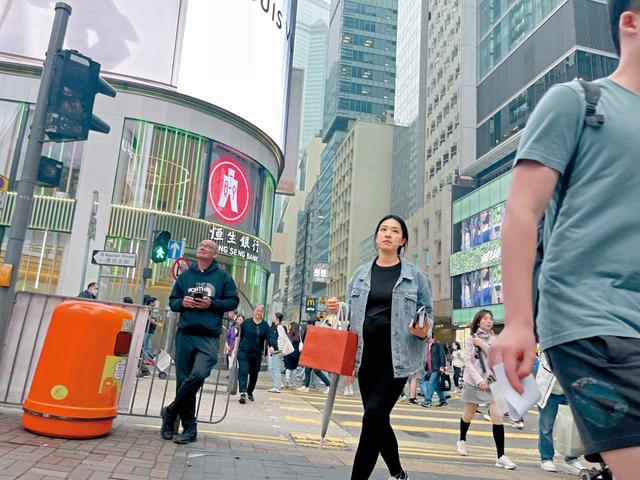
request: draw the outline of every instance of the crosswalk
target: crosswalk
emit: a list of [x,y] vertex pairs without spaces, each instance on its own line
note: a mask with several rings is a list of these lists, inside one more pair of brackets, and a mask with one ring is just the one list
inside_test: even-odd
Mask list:
[[[401,455],[408,457],[439,459],[444,461],[477,462],[484,465],[495,460],[495,448],[493,444],[491,424],[478,416],[468,434],[469,456],[459,457],[455,451],[455,444],[459,434],[459,423],[462,413],[461,404],[457,398],[452,398],[450,407],[425,409],[418,406],[402,402],[398,402],[391,415],[391,423],[398,436]],[[346,397],[338,395],[332,413],[332,423],[329,428],[329,435],[325,442],[324,448],[343,448],[357,444],[363,411],[362,403],[359,397]],[[325,406],[326,396],[317,392],[304,393],[283,391],[282,393],[269,395],[268,400],[277,404],[285,419],[295,432],[295,425],[305,426],[316,425],[320,428],[322,412]],[[506,427],[506,453],[520,465],[539,466],[539,456],[537,448],[537,430],[529,427],[527,431],[516,430]],[[313,447],[319,445],[319,436],[293,433],[292,438],[298,445]],[[347,430],[351,435],[343,438],[331,437],[331,430],[336,431],[337,426]],[[537,412],[531,412],[527,419],[530,425],[537,425]],[[423,433],[425,440],[412,440],[412,436],[421,437]]]

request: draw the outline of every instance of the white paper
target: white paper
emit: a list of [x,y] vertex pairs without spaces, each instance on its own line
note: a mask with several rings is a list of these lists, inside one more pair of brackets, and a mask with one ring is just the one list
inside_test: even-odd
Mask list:
[[522,380],[525,392],[521,395],[512,387],[507,378],[503,364],[493,366],[493,371],[497,382],[507,402],[508,412],[511,419],[515,421],[523,418],[524,414],[540,400],[541,394],[534,377],[531,373]]
[[156,366],[159,370],[164,372],[170,365],[172,360],[172,358],[168,353],[163,350],[158,354],[156,362]]

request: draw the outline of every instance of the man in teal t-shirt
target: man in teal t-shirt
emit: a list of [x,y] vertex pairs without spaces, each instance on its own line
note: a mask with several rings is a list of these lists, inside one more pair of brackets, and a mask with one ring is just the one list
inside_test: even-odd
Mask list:
[[609,78],[597,80],[601,95],[596,112],[604,117],[604,124],[597,127],[585,126],[586,94],[578,81],[556,86],[546,94],[530,117],[517,154],[502,232],[504,298],[506,327],[492,349],[494,365],[503,363],[510,382],[518,391],[522,391],[521,379],[530,373],[535,356],[531,284],[536,245],[536,228],[549,204],[554,205],[568,164],[575,155],[565,194],[552,230],[550,224],[555,215],[547,210],[545,226],[544,258],[540,275],[540,295],[536,323],[541,345],[571,405],[588,459],[603,457],[618,480],[638,478],[634,460],[640,456],[640,282],[640,0],[608,0],[614,41],[620,53],[620,66]]

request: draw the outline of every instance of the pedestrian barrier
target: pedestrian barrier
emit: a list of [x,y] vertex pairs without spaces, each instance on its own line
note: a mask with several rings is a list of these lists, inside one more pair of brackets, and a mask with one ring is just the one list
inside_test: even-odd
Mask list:
[[[75,298],[31,292],[18,292],[0,354],[0,404],[22,406],[30,389],[33,378],[53,312],[61,302]],[[150,376],[140,377],[142,363],[141,354],[145,331],[149,315],[149,308],[140,305],[99,302],[119,306],[131,313],[134,321],[131,343],[118,401],[118,414],[159,418],[161,408],[172,401],[175,391],[175,376],[172,362],[159,379],[160,370],[154,365],[150,367]],[[222,358],[224,336],[221,336],[221,344],[218,363],[198,395],[197,410],[198,421],[204,423],[220,423],[226,416],[228,410],[229,398],[223,373],[227,371]],[[164,323],[174,331],[163,333],[162,346],[172,355],[173,336],[177,322],[175,317]]]

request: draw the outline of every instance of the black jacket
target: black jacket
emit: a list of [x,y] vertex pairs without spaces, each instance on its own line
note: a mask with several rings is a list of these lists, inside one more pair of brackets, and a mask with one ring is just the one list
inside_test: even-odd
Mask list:
[[[438,371],[442,367],[446,367],[446,359],[443,344],[436,340],[431,348],[431,371]],[[428,369],[427,363],[425,363],[425,369]]]
[[94,299],[98,298],[94,295],[92,294],[87,290],[83,290],[78,296],[78,298]]
[[[181,274],[176,281],[170,296],[170,307],[172,311],[181,313],[178,329],[187,334],[206,336],[219,336],[222,330],[222,317],[225,312],[231,311],[238,307],[239,301],[236,285],[228,273],[219,268],[218,262],[214,260],[210,266],[202,273],[194,263],[189,269]],[[200,292],[212,299],[211,308],[204,310],[185,308],[182,303],[184,297]]]
[[273,333],[273,329],[270,328],[266,321],[262,321],[257,325],[252,318],[247,318],[241,325],[239,337],[240,341],[238,349],[238,353],[243,353],[249,356],[253,356],[262,357],[265,349],[265,341],[270,346],[277,350],[277,337]]

